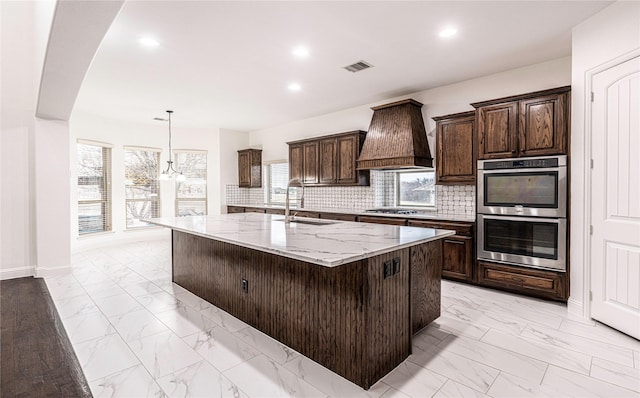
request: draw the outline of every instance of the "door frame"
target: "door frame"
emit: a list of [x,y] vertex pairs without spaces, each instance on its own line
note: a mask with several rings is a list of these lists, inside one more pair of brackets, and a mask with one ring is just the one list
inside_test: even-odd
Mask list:
[[591,180],[592,176],[591,167],[591,161],[593,158],[592,147],[593,131],[592,126],[593,104],[591,100],[591,95],[593,88],[593,77],[599,73],[640,56],[640,47],[632,51],[612,59],[597,66],[585,72],[585,85],[584,100],[585,104],[584,125],[584,137],[585,153],[583,165],[583,173],[584,183],[583,192],[585,200],[582,214],[585,227],[582,232],[584,268],[583,277],[583,290],[582,294],[583,300],[582,304],[583,316],[586,319],[591,319],[591,290],[592,258],[591,254],[592,246],[590,229],[592,224],[591,214],[592,212]]

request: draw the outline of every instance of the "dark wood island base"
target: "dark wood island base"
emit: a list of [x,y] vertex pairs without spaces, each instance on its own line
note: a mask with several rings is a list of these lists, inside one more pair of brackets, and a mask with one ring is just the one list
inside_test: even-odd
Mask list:
[[367,389],[408,357],[411,352],[413,334],[421,329],[440,315],[440,289],[442,254],[442,243],[440,239],[333,267],[328,267],[173,230],[172,239],[173,281],[186,289],[363,388]]

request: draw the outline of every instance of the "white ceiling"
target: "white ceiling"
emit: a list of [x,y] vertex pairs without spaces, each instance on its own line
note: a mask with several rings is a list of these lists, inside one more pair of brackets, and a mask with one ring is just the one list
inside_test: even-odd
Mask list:
[[[163,116],[166,109],[174,110],[174,124],[186,127],[218,127],[244,131],[256,130],[494,73],[570,55],[571,28],[611,3],[599,1],[499,1],[495,2],[463,1],[303,2],[127,1],[107,33],[85,78],[74,109],[142,123],[152,122],[153,117]],[[371,63],[375,68],[352,74],[341,68],[361,60]],[[311,55],[305,60],[296,59],[290,51],[299,44],[307,45]],[[437,33],[447,25],[456,25],[459,34],[445,41]],[[141,46],[137,39],[145,36],[154,37],[161,44],[154,48]],[[303,90],[291,93],[286,86],[293,81],[299,82]]]

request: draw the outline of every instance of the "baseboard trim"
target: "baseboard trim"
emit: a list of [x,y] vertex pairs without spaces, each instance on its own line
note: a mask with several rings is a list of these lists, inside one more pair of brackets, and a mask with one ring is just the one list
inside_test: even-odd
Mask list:
[[48,278],[62,276],[70,274],[72,271],[72,265],[65,265],[67,266],[51,267],[40,267],[36,268],[35,277],[44,278]]
[[578,317],[586,319],[590,319],[589,315],[584,313],[585,309],[582,301],[580,301],[573,299],[569,298],[567,302],[567,312]]
[[33,267],[15,267],[17,268],[4,269],[0,270],[0,280],[5,280],[26,277],[30,277],[35,275],[35,271]]

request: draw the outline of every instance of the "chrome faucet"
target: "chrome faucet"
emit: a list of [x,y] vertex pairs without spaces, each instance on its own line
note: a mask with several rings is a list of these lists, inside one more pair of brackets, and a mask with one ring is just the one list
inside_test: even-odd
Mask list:
[[290,215],[289,189],[292,183],[297,184],[302,188],[302,194],[300,200],[300,208],[303,208],[304,204],[304,184],[302,180],[298,178],[296,178],[289,180],[286,191],[285,208],[285,223],[289,223],[294,220],[295,215]]

